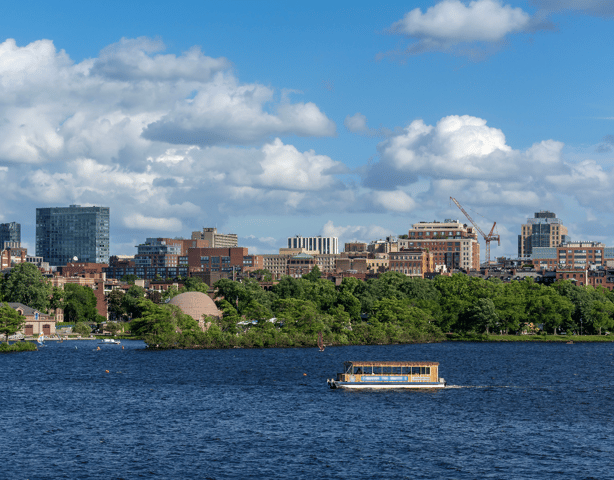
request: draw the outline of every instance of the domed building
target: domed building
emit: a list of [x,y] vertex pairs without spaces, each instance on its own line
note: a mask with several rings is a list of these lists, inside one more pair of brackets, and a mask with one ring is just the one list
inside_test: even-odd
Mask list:
[[186,292],[173,297],[168,303],[179,307],[183,313],[190,315],[193,319],[197,321],[201,329],[204,331],[210,326],[210,322],[205,326],[205,317],[211,316],[219,318],[222,316],[222,312],[217,308],[213,300],[207,295],[201,292]]

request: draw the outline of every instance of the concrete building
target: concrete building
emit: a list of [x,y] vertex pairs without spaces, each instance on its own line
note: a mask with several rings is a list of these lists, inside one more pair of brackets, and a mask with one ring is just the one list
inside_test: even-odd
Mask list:
[[292,255],[276,254],[264,254],[262,256],[263,268],[271,272],[273,280],[276,280],[288,274],[288,260]]
[[44,261],[56,266],[64,265],[77,257],[77,261],[92,263],[109,263],[109,231],[110,211],[109,207],[82,207],[78,205],[72,205],[68,207],[42,208],[36,208],[36,254],[43,257]]
[[312,237],[303,237],[299,235],[294,237],[288,237],[287,242],[287,248],[293,249],[302,248],[311,251],[316,251],[320,254],[339,254],[338,237],[324,237],[320,236]]
[[445,266],[448,271],[463,269],[464,270],[478,270],[480,266],[480,248],[477,233],[474,228],[461,223],[457,220],[446,220],[442,222],[421,222],[413,225],[408,234],[408,239],[399,239],[399,247],[408,250],[416,247],[428,250],[432,256],[435,270],[440,266]]
[[4,223],[0,224],[0,250],[6,249],[5,243],[7,242],[11,244],[21,244],[21,224],[14,222]]
[[527,258],[532,256],[533,249],[539,247],[555,247],[562,243],[569,242],[568,231],[561,221],[553,212],[545,211],[535,212],[534,217],[527,219],[527,223],[521,226],[521,233],[518,237],[518,254],[519,258]]
[[235,234],[221,234],[217,232],[217,228],[203,228],[203,232],[196,231],[192,232],[191,238],[194,240],[203,240],[208,243],[202,247],[217,248],[230,248],[238,246],[238,236]]

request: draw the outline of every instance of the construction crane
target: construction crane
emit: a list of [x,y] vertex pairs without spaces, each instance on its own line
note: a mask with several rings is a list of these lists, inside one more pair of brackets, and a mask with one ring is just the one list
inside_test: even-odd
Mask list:
[[495,221],[488,235],[485,234],[471,217],[464,209],[458,201],[454,198],[450,196],[450,200],[454,202],[456,205],[471,223],[476,229],[483,237],[485,241],[485,257],[487,265],[490,266],[490,241],[496,240],[500,247],[500,236],[497,234],[493,234],[496,225]]

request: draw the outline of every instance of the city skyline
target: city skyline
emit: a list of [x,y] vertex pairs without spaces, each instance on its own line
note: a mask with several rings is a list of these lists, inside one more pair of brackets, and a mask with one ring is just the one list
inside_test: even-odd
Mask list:
[[111,207],[111,254],[131,254],[146,237],[183,236],[207,226],[238,235],[239,244],[255,254],[277,251],[292,235],[338,237],[340,245],[354,240],[366,242],[404,233],[417,221],[466,220],[448,198],[454,195],[485,231],[496,221],[502,246],[493,248],[491,256],[516,256],[520,225],[541,209],[558,213],[573,240],[591,240],[613,245],[614,175],[612,171],[614,131],[606,45],[614,16],[614,5],[594,1],[443,1],[385,2],[339,2],[283,6],[236,1],[218,5],[181,1],[171,6],[161,2],[111,2],[105,10],[71,1],[10,6],[0,21],[0,103],[0,183],[0,223],[20,222],[23,245],[35,252],[35,208],[104,205]]

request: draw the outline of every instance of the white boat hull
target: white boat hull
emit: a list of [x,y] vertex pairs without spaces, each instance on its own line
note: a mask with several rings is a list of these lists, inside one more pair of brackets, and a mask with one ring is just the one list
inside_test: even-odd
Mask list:
[[426,389],[443,388],[446,386],[446,382],[420,382],[422,383],[414,382],[409,383],[407,382],[374,383],[368,382],[342,382],[331,379],[327,381],[327,382],[331,389],[402,389]]

